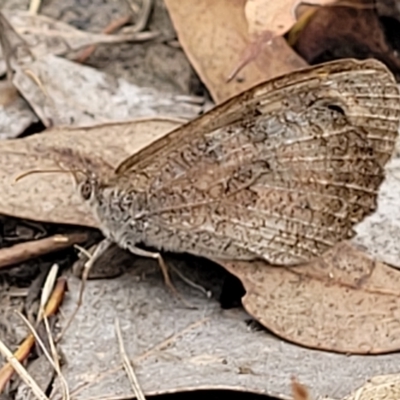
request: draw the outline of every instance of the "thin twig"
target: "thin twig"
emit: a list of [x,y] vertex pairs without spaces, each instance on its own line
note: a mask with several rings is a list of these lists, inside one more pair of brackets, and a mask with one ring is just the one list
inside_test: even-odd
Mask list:
[[10,266],[27,260],[70,247],[75,244],[83,243],[88,239],[88,235],[85,233],[73,233],[71,234],[56,235],[42,239],[22,243],[6,248],[0,249],[0,268]]
[[125,369],[131,384],[134,393],[137,400],[145,400],[145,396],[141,388],[136,375],[134,371],[128,356],[125,350],[123,342],[122,335],[118,318],[116,318],[115,323],[115,329],[118,340],[120,352],[123,363]]
[[[130,33],[134,33],[141,32],[147,26],[153,5],[153,1],[151,0],[143,0],[142,8],[141,9],[140,16],[134,25],[126,28],[123,33],[129,32]],[[128,1],[129,4],[132,9],[133,13],[134,12],[136,11],[134,5],[135,4],[131,2],[133,1]]]

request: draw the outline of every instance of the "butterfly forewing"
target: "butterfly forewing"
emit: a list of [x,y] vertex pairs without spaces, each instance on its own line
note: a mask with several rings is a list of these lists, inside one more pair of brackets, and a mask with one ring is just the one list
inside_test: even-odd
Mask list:
[[223,259],[264,259],[273,264],[291,264],[306,261],[319,255],[339,241],[353,235],[352,227],[375,209],[378,188],[384,177],[384,166],[393,151],[400,119],[399,92],[394,78],[382,64],[376,61],[343,60],[292,73],[260,85],[232,99],[192,122],[172,132],[122,163],[108,185],[119,186],[119,190],[142,194],[146,199],[140,218],[146,222],[141,242],[156,248]]

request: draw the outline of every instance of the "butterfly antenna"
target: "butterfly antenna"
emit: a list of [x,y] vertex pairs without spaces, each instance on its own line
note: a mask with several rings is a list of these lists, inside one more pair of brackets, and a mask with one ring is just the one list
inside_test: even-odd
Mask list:
[[31,175],[45,173],[68,173],[72,174],[73,178],[77,184],[78,180],[77,174],[80,173],[86,174],[84,171],[80,170],[67,170],[61,167],[58,169],[44,169],[32,170],[24,172],[19,175],[15,178],[15,182],[17,182]]

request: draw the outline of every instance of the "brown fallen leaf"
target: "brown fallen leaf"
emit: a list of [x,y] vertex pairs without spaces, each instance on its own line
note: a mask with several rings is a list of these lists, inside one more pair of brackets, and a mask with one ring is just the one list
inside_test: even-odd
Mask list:
[[192,118],[198,115],[202,110],[201,105],[192,103],[190,96],[179,96],[172,94],[159,92],[155,89],[139,87],[128,82],[121,78],[114,78],[104,72],[49,54],[17,69],[13,82],[20,92],[29,103],[46,127],[63,125],[84,126],[113,121],[133,120],[133,118],[155,116],[170,116],[186,118]]
[[289,46],[283,38],[278,38],[271,46],[267,46],[261,49],[255,61],[242,70],[231,82],[227,83],[227,79],[234,68],[238,65],[239,57],[244,54],[251,41],[244,13],[245,0],[199,0],[195,2],[188,0],[167,0],[165,1],[180,42],[191,63],[210,92],[215,102],[219,103],[261,82],[307,65]]
[[34,174],[15,183],[16,176],[29,170],[60,169],[60,161],[65,168],[70,168],[86,158],[105,160],[105,164],[100,162],[95,168],[110,168],[109,164],[115,166],[123,159],[139,150],[157,138],[162,136],[180,124],[179,120],[161,118],[157,119],[146,119],[123,123],[107,124],[84,129],[64,128],[52,129],[40,134],[33,135],[23,139],[4,141],[0,147],[0,182],[1,192],[0,213],[38,221],[44,221],[92,226],[97,226],[91,213],[75,193],[73,182],[69,174],[64,173]]
[[309,347],[339,352],[357,354],[376,354],[396,351],[400,350],[400,272],[386,265],[371,259],[348,243],[343,241],[319,259],[306,265],[288,268],[269,267],[262,263],[222,263],[226,268],[241,280],[246,290],[243,302],[245,309],[266,327],[276,334],[290,341]]

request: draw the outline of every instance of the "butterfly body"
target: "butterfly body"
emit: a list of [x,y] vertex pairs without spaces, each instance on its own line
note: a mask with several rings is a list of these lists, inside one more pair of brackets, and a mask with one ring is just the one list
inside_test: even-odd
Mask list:
[[377,190],[384,178],[384,166],[393,151],[400,119],[399,91],[393,77],[381,63],[371,60],[365,61],[343,60],[290,74],[262,84],[230,100],[204,115],[172,132],[126,160],[109,176],[90,186],[90,195],[84,197],[91,207],[105,236],[128,249],[140,243],[161,250],[184,252],[216,259],[235,260],[262,259],[274,264],[297,264],[318,256],[338,242],[354,235],[353,226],[376,209]]

